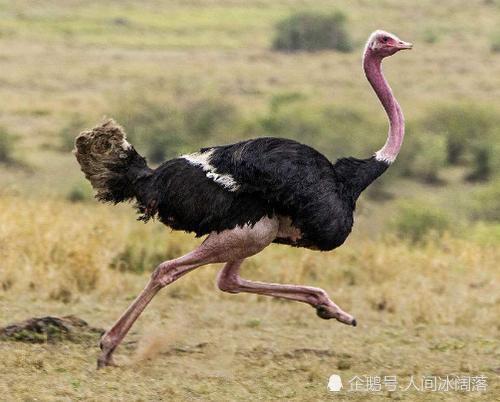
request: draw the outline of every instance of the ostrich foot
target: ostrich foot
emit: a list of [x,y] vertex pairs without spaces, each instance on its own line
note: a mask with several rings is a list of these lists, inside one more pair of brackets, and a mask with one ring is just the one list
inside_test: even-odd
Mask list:
[[333,318],[342,323],[356,327],[358,323],[354,317],[335,306],[331,306],[322,304],[315,306],[317,315],[323,319],[331,319]]
[[113,354],[115,347],[111,345],[109,341],[104,336],[99,345],[101,350],[101,353],[97,360],[97,368],[100,369],[109,366],[117,367],[117,365],[114,361]]
[[114,362],[113,355],[112,356],[113,351],[108,351],[102,350],[101,354],[100,355],[97,360],[97,368],[100,369],[109,366],[113,367],[117,367],[118,365]]
[[99,369],[110,366],[111,367],[118,367],[118,366],[114,361],[112,355],[104,355],[104,353],[101,353],[101,354],[97,360],[97,368]]

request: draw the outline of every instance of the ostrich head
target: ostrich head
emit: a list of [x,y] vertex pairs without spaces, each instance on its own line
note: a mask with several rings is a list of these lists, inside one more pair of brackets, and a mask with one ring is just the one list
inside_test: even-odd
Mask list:
[[381,30],[377,30],[371,34],[366,44],[365,51],[363,57],[363,68],[367,79],[370,83],[388,115],[390,126],[388,138],[383,148],[376,152],[375,156],[378,161],[382,161],[390,164],[396,159],[403,141],[405,128],[402,110],[394,96],[390,87],[383,75],[381,65],[384,58],[392,55],[401,50],[407,49],[411,49],[413,45],[400,39],[395,35]]
[[400,39],[395,35],[381,30],[377,30],[371,34],[366,44],[365,53],[370,52],[373,56],[377,56],[381,58],[387,57],[392,55],[401,50],[410,49],[414,46],[411,43],[405,42]]

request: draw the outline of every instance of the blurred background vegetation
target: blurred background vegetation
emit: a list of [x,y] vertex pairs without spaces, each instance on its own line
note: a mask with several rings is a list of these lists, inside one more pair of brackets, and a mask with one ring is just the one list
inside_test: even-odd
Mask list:
[[[496,219],[496,201],[482,202],[499,188],[500,146],[500,66],[498,48],[498,1],[486,1],[437,4],[388,1],[377,5],[356,1],[333,7],[328,1],[308,2],[221,1],[215,2],[127,2],[126,7],[114,2],[0,2],[3,23],[0,32],[2,75],[0,94],[5,101],[0,116],[1,191],[66,198],[74,202],[88,199],[91,193],[70,153],[75,135],[100,121],[105,116],[112,116],[126,128],[133,143],[154,164],[210,144],[227,143],[261,135],[290,137],[314,146],[332,159],[347,155],[366,157],[382,145],[387,128],[384,114],[362,74],[360,60],[365,38],[377,27],[395,31],[403,38],[415,42],[415,50],[386,61],[386,73],[407,116],[408,129],[404,149],[391,171],[366,194],[381,203],[380,212],[398,207],[387,200],[395,197],[417,200],[430,191],[436,196],[424,200],[462,219]],[[400,191],[402,182],[408,184],[409,191]],[[482,19],[479,25],[472,16]]]

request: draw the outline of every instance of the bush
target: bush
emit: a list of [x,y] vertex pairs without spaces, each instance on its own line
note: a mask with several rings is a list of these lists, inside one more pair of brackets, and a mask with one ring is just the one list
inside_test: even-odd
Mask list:
[[485,108],[479,107],[475,105],[463,104],[457,105],[449,105],[435,108],[425,119],[422,126],[430,132],[442,135],[447,139],[447,159],[450,164],[458,164],[465,161],[467,151],[470,146],[472,141],[488,135],[495,127],[495,122],[497,119],[496,115]]
[[288,138],[306,142],[310,144],[317,143],[324,134],[325,125],[321,115],[318,110],[313,111],[307,108],[302,104],[293,104],[278,108],[259,119],[260,128],[267,135]]
[[491,158],[492,160],[491,150],[485,147],[486,143],[485,145],[476,147],[473,157],[472,166],[472,171],[465,177],[469,181],[484,181],[489,179],[492,173]]
[[[335,105],[331,106],[318,105],[305,101],[303,97],[295,93],[288,96],[281,96],[271,99],[269,111],[263,116],[258,119],[254,132],[260,134],[293,139],[311,146],[323,153],[331,160],[341,157],[349,156],[366,157],[370,156],[385,139],[384,128],[376,122],[366,119],[365,114],[358,110]],[[380,130],[380,136],[372,136],[371,132]]]
[[14,146],[15,138],[4,128],[0,127],[0,163],[7,164],[11,164],[15,162],[13,155]]
[[306,96],[299,92],[284,92],[286,93],[281,93],[273,96],[270,101],[270,113],[276,113],[283,107],[297,102],[306,100]]
[[175,104],[169,100],[139,96],[119,102],[114,115],[117,121],[123,125],[132,143],[154,163],[158,163],[187,151],[192,151],[194,147],[198,148],[212,144],[234,130],[237,125],[239,118],[233,106],[223,101],[212,98],[203,98],[188,102]]
[[66,197],[67,200],[74,203],[81,202],[88,200],[92,198],[92,190],[90,184],[87,182],[83,182],[76,185],[74,185],[68,193]]
[[60,150],[64,152],[68,152],[74,149],[74,142],[79,133],[88,128],[92,125],[85,117],[79,114],[74,114],[69,117],[67,122],[59,132],[60,146]]
[[447,159],[446,138],[440,135],[434,134],[427,132],[419,132],[414,125],[409,125],[408,127],[404,145],[402,149],[401,154],[398,158],[398,163],[404,175],[416,178],[425,182],[435,184],[441,181],[439,174],[441,169],[446,165]]
[[337,105],[320,105],[308,101],[302,93],[283,93],[273,97],[265,114],[244,122],[238,111],[233,105],[213,97],[204,97],[193,100],[178,100],[175,104],[171,101],[145,97],[141,95],[127,99],[122,98],[111,115],[125,128],[132,143],[154,163],[176,156],[183,152],[191,152],[201,147],[222,143],[228,143],[251,137],[267,135],[294,139],[312,146],[316,148],[331,160],[344,156],[368,157],[384,143],[386,134],[386,123],[381,119],[375,121],[368,119],[368,114],[362,111]]
[[468,175],[469,180],[487,180],[491,175],[495,162],[494,146],[498,143],[500,132],[500,120],[497,113],[489,108],[470,104],[458,104],[435,108],[420,124],[421,128],[431,133],[443,136],[446,140],[447,162],[452,165],[463,164],[470,167],[471,171]]
[[438,35],[435,30],[431,29],[426,29],[423,33],[423,41],[429,44],[433,44],[437,42],[439,38]]
[[127,243],[122,251],[115,256],[111,263],[110,268],[123,272],[143,273],[151,270],[164,260],[164,255],[160,251],[152,250],[148,247],[139,245],[135,243]]
[[500,33],[497,33],[496,36],[493,37],[491,44],[491,51],[495,53],[500,53]]
[[186,133],[192,140],[199,141],[206,141],[207,137],[220,136],[233,126],[238,119],[237,113],[235,107],[229,103],[211,98],[204,98],[187,104],[183,109],[184,124]]
[[176,150],[183,145],[182,128],[183,123],[181,114],[175,107],[157,99],[148,98],[140,95],[130,98],[121,99],[116,108],[116,111],[112,114],[115,118],[125,129],[129,137],[129,141],[140,150],[154,163],[159,163],[168,157],[172,157],[176,155]]
[[337,157],[353,156],[360,158],[366,158],[372,156],[376,150],[380,149],[386,140],[387,132],[387,124],[382,114],[378,115],[376,120],[372,120],[366,112],[354,108],[350,108],[337,105],[323,107],[322,112],[322,117],[325,130],[325,135],[320,139],[331,148],[330,153]]
[[450,228],[450,219],[444,211],[421,203],[411,202],[400,204],[395,217],[392,222],[393,228],[398,235],[414,243],[418,243],[427,239],[432,235],[440,235]]
[[473,196],[473,202],[471,208],[471,212],[472,218],[480,220],[490,220],[500,222],[500,179],[497,179],[487,187],[476,192]]
[[157,265],[163,261],[175,258],[185,253],[181,246],[175,242],[165,242],[164,229],[159,227],[159,232],[163,235],[153,236],[145,243],[143,238],[144,234],[141,230],[131,232],[123,248],[115,255],[110,264],[110,268],[122,272],[142,273],[152,271]]
[[346,18],[343,13],[337,12],[330,14],[326,14],[311,12],[300,12],[292,15],[277,24],[276,29],[276,34],[272,46],[274,50],[293,52],[304,50],[305,51],[315,51],[327,49],[332,49],[344,52],[348,52],[352,50],[352,44],[345,27]]

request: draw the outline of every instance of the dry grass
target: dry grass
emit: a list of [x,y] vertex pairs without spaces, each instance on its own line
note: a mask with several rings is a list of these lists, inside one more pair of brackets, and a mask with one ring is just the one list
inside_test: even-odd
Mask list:
[[[481,398],[491,401],[500,391],[498,382],[500,293],[497,268],[500,251],[497,245],[446,236],[422,247],[413,247],[390,236],[377,242],[358,233],[347,245],[332,253],[322,253],[274,246],[246,262],[244,273],[249,278],[287,283],[306,283],[324,287],[340,305],[357,316],[360,326],[354,329],[334,322],[319,320],[310,307],[295,303],[278,301],[253,295],[227,295],[216,290],[214,283],[217,267],[201,268],[164,290],[147,310],[117,354],[122,368],[96,373],[94,369],[97,348],[74,344],[34,345],[0,342],[0,358],[4,365],[0,392],[9,399],[66,400],[131,400],[182,399],[222,400],[279,399],[312,400],[329,399],[325,384],[330,374],[339,372],[345,380],[358,375],[398,375],[403,384],[412,375],[488,375],[490,388]],[[145,225],[133,221],[130,210],[94,205],[75,205],[56,200],[28,201],[13,197],[3,197],[0,202],[0,254],[1,268],[0,315],[3,324],[32,316],[50,314],[76,314],[96,326],[108,327],[147,281],[147,274],[122,273],[108,267],[115,256],[134,239],[133,246],[163,249],[166,258],[186,251],[198,243],[188,235],[168,232],[158,224]],[[396,392],[386,397],[428,401],[429,394]],[[477,398],[477,393],[439,394],[450,400]],[[364,395],[345,392],[343,398],[358,401]]]

